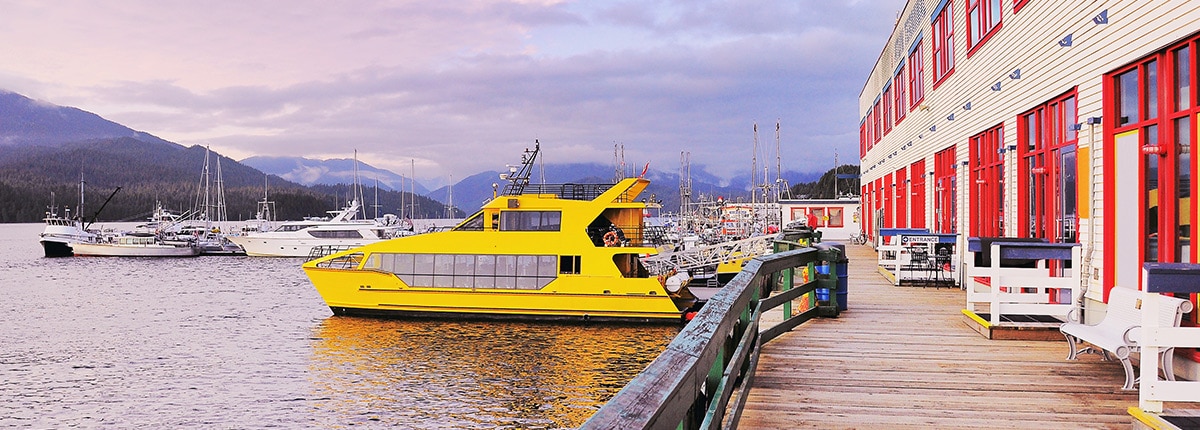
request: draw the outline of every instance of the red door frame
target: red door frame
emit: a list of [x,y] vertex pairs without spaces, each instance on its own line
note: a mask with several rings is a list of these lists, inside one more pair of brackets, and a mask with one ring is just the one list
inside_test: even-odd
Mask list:
[[911,190],[910,194],[911,198],[910,207],[910,223],[912,228],[925,228],[926,221],[925,206],[925,180],[926,176],[925,167],[925,160],[922,159],[915,162],[910,166]]
[[908,224],[907,220],[908,214],[907,202],[908,198],[907,185],[909,181],[907,173],[907,166],[904,166],[895,172],[895,224],[897,228],[907,228]]
[[[1178,253],[1180,200],[1177,180],[1179,172],[1179,147],[1176,143],[1175,120],[1188,118],[1188,148],[1194,148],[1198,141],[1196,129],[1200,106],[1195,99],[1198,82],[1196,58],[1200,52],[1200,36],[1194,35],[1187,40],[1174,44],[1105,74],[1102,88],[1104,118],[1116,118],[1128,113],[1119,111],[1120,93],[1118,78],[1129,71],[1137,71],[1137,117],[1123,124],[1107,120],[1103,122],[1104,156],[1104,174],[1106,178],[1115,178],[1115,141],[1118,134],[1138,130],[1140,139],[1138,199],[1140,210],[1136,223],[1141,241],[1138,254],[1139,263],[1147,261],[1147,251],[1152,239],[1157,240],[1157,256],[1151,256],[1151,260],[1197,262],[1197,245],[1190,242],[1188,255]],[[1190,58],[1185,60],[1189,66],[1191,75],[1187,85],[1189,101],[1182,110],[1176,107],[1174,54],[1183,48],[1188,48]],[[1105,300],[1116,282],[1116,250],[1106,246],[1104,254],[1103,285]],[[1197,188],[1189,184],[1187,213],[1192,214],[1186,225],[1189,241],[1197,236]],[[1104,214],[1106,220],[1104,232],[1106,237],[1115,237],[1117,228],[1116,205],[1105,205]],[[1147,186],[1147,167],[1151,161],[1157,162],[1157,202],[1150,201]],[[1147,233],[1151,203],[1157,207],[1156,233],[1165,233],[1150,239]],[[1187,170],[1192,182],[1200,169],[1195,154],[1189,154]],[[1146,77],[1156,75],[1154,90],[1147,91]],[[1114,201],[1115,197],[1110,187],[1105,187],[1105,201]],[[1196,325],[1198,311],[1193,311],[1188,323]],[[1193,304],[1197,301],[1197,295],[1192,295]],[[1155,97],[1152,104],[1147,95]]]
[[956,233],[957,227],[956,222],[957,164],[956,147],[952,146],[935,154],[935,220],[934,231],[938,233]]

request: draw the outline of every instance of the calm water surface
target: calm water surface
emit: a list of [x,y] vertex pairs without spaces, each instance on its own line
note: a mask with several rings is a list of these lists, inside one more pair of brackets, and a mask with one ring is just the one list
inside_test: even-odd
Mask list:
[[404,428],[576,428],[660,353],[678,331],[678,327],[577,325],[381,320],[332,316],[299,267],[303,260],[241,257],[202,257],[185,259],[43,258],[37,236],[42,224],[0,224],[0,347],[0,428],[181,427],[225,428],[390,426]]

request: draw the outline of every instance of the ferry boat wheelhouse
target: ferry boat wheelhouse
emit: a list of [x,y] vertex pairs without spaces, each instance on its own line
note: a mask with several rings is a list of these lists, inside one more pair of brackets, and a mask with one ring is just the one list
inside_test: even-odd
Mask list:
[[655,254],[656,249],[643,241],[643,203],[634,200],[650,182],[641,178],[626,178],[614,185],[588,184],[530,185],[528,178],[539,149],[526,150],[522,170],[509,175],[505,192],[451,230],[388,240],[309,261],[302,267],[334,314],[406,317],[461,317],[519,319],[653,321],[677,322],[697,301],[678,280],[652,276],[640,260],[641,256]]

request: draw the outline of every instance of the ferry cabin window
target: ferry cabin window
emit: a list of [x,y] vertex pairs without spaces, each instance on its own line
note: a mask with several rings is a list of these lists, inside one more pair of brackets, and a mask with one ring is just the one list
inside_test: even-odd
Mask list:
[[374,253],[363,268],[396,274],[408,286],[417,287],[496,289],[525,289],[534,290],[543,288],[557,277],[559,271],[555,255],[485,255],[463,254],[412,254]]
[[581,256],[573,256],[563,255],[565,256],[560,256],[559,273],[564,274],[581,274],[580,270]]
[[500,231],[559,231],[561,227],[561,212],[557,211],[501,211]]
[[457,231],[480,231],[484,230],[484,218],[483,213],[481,210],[453,229]]

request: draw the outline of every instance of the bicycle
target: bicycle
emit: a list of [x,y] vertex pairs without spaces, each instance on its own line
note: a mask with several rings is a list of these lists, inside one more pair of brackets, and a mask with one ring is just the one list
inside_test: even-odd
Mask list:
[[867,242],[867,238],[864,233],[860,231],[859,233],[851,235],[849,239],[851,243],[859,245],[865,245]]

